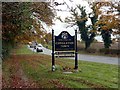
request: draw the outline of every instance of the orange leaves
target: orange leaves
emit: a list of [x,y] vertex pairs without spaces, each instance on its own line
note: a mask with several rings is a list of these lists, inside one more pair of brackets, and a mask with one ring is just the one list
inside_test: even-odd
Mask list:
[[33,2],[31,6],[33,11],[36,13],[36,17],[37,17],[41,20],[45,22],[49,25],[53,24],[52,23],[52,19],[54,18],[54,14],[52,10],[50,9],[49,4],[50,3],[40,2],[35,3],[37,2]]
[[[107,29],[119,29],[119,22],[120,20],[117,18],[119,17],[117,13],[116,14],[116,10],[113,2],[98,2],[97,5],[99,7],[99,11],[102,11],[101,15],[100,13],[100,18],[98,22],[96,23],[98,24],[102,24],[102,28],[106,30]],[[118,4],[117,2],[116,4]]]
[[18,35],[15,37],[15,41],[21,43],[27,43],[31,41],[32,37],[31,35],[30,37],[30,32],[26,33],[28,32],[24,32],[24,36],[23,34]]
[[90,32],[92,32],[96,33],[98,31],[94,30],[90,30]]
[[109,30],[107,26],[102,26],[102,30]]
[[[36,17],[42,21],[48,23],[46,24],[51,25],[52,23],[52,18],[54,17],[54,13],[53,12],[49,6],[49,3],[41,2],[29,2],[31,3],[26,2],[22,3],[24,2],[13,2],[9,3],[2,3],[2,30],[3,40],[9,39],[7,40],[12,41],[24,41],[28,40],[27,41],[31,40],[34,36],[37,38],[36,36],[40,36],[44,32],[40,29],[42,28],[39,22],[37,25],[35,20],[32,21],[32,18],[29,17],[33,14],[34,11],[36,13]],[[33,25],[35,30],[36,30],[37,34],[38,35],[33,35],[33,34],[30,29],[31,29],[31,25]],[[40,39],[39,37],[38,39]]]

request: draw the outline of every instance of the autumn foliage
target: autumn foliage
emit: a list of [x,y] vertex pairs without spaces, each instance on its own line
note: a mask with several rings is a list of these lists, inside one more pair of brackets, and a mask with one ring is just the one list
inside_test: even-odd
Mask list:
[[[81,5],[76,5],[75,9],[74,7],[70,8],[70,10],[72,17],[66,18],[65,22],[69,23],[71,22],[74,24],[72,25],[71,26],[71,27],[75,25],[77,25],[79,29],[82,41],[84,41],[85,45],[85,49],[89,48],[95,37],[95,36],[99,35],[102,36],[103,42],[104,42],[104,46],[105,48],[109,48],[110,47],[112,43],[112,39],[111,37],[112,35],[116,37],[120,34],[120,29],[119,31],[120,25],[119,26],[120,22],[119,16],[120,14],[120,7],[119,9],[120,4],[117,2],[89,2],[88,4],[90,5],[92,12],[88,14],[87,15],[86,8]],[[86,23],[88,20],[89,19],[91,19],[91,25],[88,26]],[[80,15],[78,14],[81,13]],[[117,37],[116,39],[118,39]]]
[[[3,45],[2,50],[3,56],[6,56],[9,51],[15,46],[19,43],[26,43],[35,39],[34,37],[37,36],[39,36],[35,38],[41,39],[40,36],[41,35],[47,34],[44,29],[43,31],[41,26],[40,28],[41,23],[36,24],[36,22],[34,18],[31,16],[34,16],[40,20],[44,22],[48,25],[50,25],[52,24],[52,20],[54,16],[54,14],[50,7],[49,8],[49,3],[41,2],[3,2],[2,5],[2,43]],[[34,31],[32,31],[32,27],[34,27]],[[36,33],[38,35],[35,35],[35,32],[34,34],[35,31]]]

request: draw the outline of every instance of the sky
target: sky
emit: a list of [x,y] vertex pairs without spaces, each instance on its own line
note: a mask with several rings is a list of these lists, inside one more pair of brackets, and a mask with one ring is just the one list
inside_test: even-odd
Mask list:
[[[85,6],[86,8],[86,12],[87,14],[91,12],[92,12],[92,11],[89,6],[88,2],[84,0],[73,0],[73,2],[68,1],[70,0],[66,0],[64,1],[68,4],[66,5],[59,5],[54,7],[57,9],[61,9],[64,11],[57,11],[57,17],[62,17],[60,18],[64,21],[66,17],[70,17],[71,15],[69,11],[69,8],[66,6],[69,5],[69,7],[76,7],[76,5],[80,4],[81,6]],[[72,36],[75,35],[75,30],[78,30],[78,27],[77,26],[66,28],[68,25],[67,23],[64,23],[57,19],[55,20],[54,21],[55,25],[52,26],[52,28],[54,31],[55,35],[59,35],[61,31],[68,31]],[[101,42],[102,42],[102,40],[101,36],[97,36],[96,39]],[[59,3],[63,3],[64,0],[54,0]],[[77,37],[78,40],[82,40],[80,38],[80,34],[78,34]],[[91,24],[90,18],[87,23],[87,24]]]
[[[82,6],[86,6],[87,13],[90,13],[91,12],[91,8],[90,10],[88,3],[86,1],[80,0],[73,0],[73,2],[68,1],[70,0],[66,0],[64,1],[68,4],[66,5],[59,5],[54,7],[57,9],[61,9],[64,11],[57,11],[57,17],[62,17],[60,18],[64,21],[66,17],[70,17],[71,15],[69,11],[69,8],[66,6],[69,5],[69,7],[76,7],[76,5],[81,4]],[[69,32],[69,33],[73,35],[74,34],[74,30],[77,29],[77,26],[69,28],[65,28],[70,24],[60,22],[59,20],[55,20],[54,23],[56,24],[51,27],[55,30],[55,34],[57,34],[57,35],[62,31],[64,30]],[[63,3],[64,0],[54,0],[59,3]],[[90,22],[91,21],[87,22],[90,23]]]

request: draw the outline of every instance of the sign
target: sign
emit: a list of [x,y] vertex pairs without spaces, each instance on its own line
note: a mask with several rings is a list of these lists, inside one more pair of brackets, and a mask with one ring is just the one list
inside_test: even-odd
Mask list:
[[54,30],[52,30],[52,71],[55,71],[55,57],[75,57],[75,65],[74,69],[78,69],[78,65],[77,52],[77,30],[75,30],[75,34],[76,35],[72,36],[66,31],[62,31],[58,36],[54,36]]
[[60,52],[55,52],[55,57],[59,57],[57,58],[64,57],[75,57],[75,52],[67,52],[69,51],[62,52],[58,51]]
[[67,31],[63,31],[57,36],[55,36],[55,51],[74,51],[75,49],[75,36],[71,36]]

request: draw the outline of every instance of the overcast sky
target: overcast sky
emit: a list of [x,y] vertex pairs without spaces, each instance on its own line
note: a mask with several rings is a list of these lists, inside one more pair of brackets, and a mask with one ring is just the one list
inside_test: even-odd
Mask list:
[[[73,2],[70,2],[70,0],[55,0],[55,2],[62,3],[65,1],[67,4],[68,5],[64,4],[66,5],[59,5],[54,7],[57,9],[61,9],[64,11],[57,11],[57,17],[62,17],[60,18],[64,21],[66,17],[70,17],[71,15],[69,11],[69,8],[74,7],[76,7],[76,5],[81,4],[79,5],[86,6],[87,10],[87,13],[92,11],[91,10],[89,7],[87,2],[82,0],[73,0]],[[55,34],[58,35],[60,32],[64,30],[64,31],[68,31],[71,35],[74,35],[74,30],[78,28],[76,26],[71,28],[65,28],[69,25],[66,23],[62,23],[61,21],[57,20],[54,21],[54,23],[56,24],[51,27],[55,30]]]
[[[62,17],[60,18],[64,21],[66,17],[70,17],[71,15],[69,11],[69,8],[74,7],[75,9],[76,5],[78,5],[85,6],[86,10],[86,12],[87,14],[91,12],[92,12],[92,11],[89,6],[88,2],[84,0],[73,0],[73,2],[70,2],[70,0],[56,0],[53,2],[63,3],[64,1],[68,4],[66,5],[67,4],[63,5],[59,5],[54,7],[57,9],[62,9],[62,11],[57,11],[57,16],[55,17]],[[59,35],[61,31],[68,31],[71,35],[75,35],[75,30],[77,29],[78,31],[78,27],[77,26],[66,28],[69,24],[61,22],[60,20],[55,19],[54,23],[56,24],[52,26],[52,29],[54,29],[55,35]],[[87,23],[87,24],[91,24],[90,18]],[[78,34],[78,40],[80,40],[80,34]],[[101,41],[103,40],[99,37],[96,38]]]

